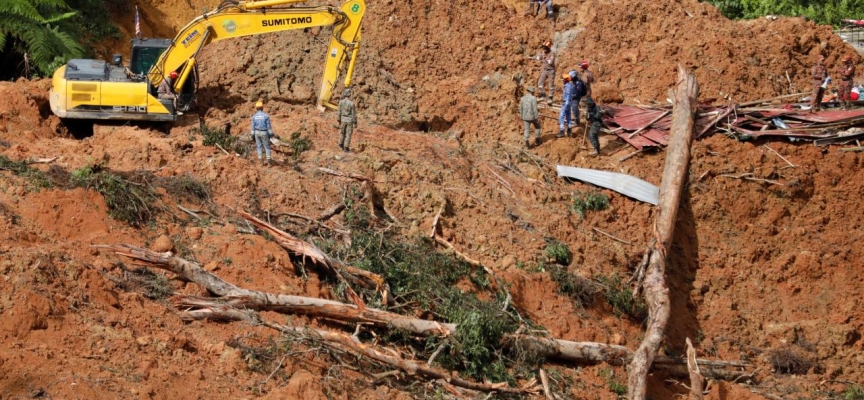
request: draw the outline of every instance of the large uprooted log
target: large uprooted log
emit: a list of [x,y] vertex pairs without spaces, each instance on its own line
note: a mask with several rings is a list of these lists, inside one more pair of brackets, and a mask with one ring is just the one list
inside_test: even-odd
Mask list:
[[[366,323],[385,329],[401,329],[416,335],[452,335],[458,332],[458,325],[408,317],[390,312],[371,308],[364,308],[331,300],[287,295],[280,295],[244,289],[227,282],[205,270],[195,263],[174,256],[170,253],[159,253],[129,245],[98,245],[93,247],[106,249],[135,260],[140,264],[170,271],[189,281],[200,285],[220,298],[205,298],[189,296],[176,296],[171,300],[177,307],[186,311],[182,315],[187,318],[238,319],[244,315],[240,310],[274,311],[284,313],[299,314],[345,322]],[[615,365],[625,365],[633,354],[627,347],[591,342],[576,342],[550,338],[514,334],[505,336],[503,346],[522,346],[545,358],[584,363],[596,363],[603,362]],[[747,375],[741,368],[750,367],[747,363],[698,360],[701,366],[711,366],[704,371],[706,376],[721,379],[732,379]],[[657,362],[669,368],[685,365],[686,360],[664,357]],[[235,317],[230,310],[237,310]],[[687,376],[686,368],[683,373]]]
[[628,378],[628,400],[645,400],[646,392],[646,379],[664,336],[670,312],[670,302],[669,291],[665,281],[665,273],[667,258],[667,251],[671,248],[674,229],[683,188],[689,168],[691,146],[693,139],[694,115],[696,109],[699,88],[694,76],[679,66],[678,83],[674,98],[671,132],[661,184],[659,196],[658,212],[654,226],[654,238],[647,251],[648,262],[643,283],[644,293],[649,310],[648,322],[645,337],[635,352],[629,365]]
[[129,245],[97,245],[92,247],[108,249],[118,254],[133,258],[143,265],[151,266],[170,271],[205,288],[210,292],[220,297],[223,302],[238,308],[272,311],[293,314],[299,314],[358,323],[366,323],[381,327],[391,327],[422,335],[434,334],[449,335],[455,330],[455,325],[408,317],[382,310],[362,307],[324,299],[268,293],[240,288],[205,270],[196,263],[173,256],[170,252],[159,253]]

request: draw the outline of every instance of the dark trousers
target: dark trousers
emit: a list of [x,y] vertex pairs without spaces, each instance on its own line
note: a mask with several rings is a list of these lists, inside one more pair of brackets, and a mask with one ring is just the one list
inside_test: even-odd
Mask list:
[[602,123],[598,121],[599,122],[591,122],[589,131],[588,136],[589,141],[594,149],[599,155],[600,151],[600,146],[598,137],[600,129],[601,129]]
[[811,100],[810,102],[811,110],[815,111],[820,110],[822,101],[824,94],[825,89],[821,87],[821,82],[817,85],[814,84],[813,89],[811,95]]

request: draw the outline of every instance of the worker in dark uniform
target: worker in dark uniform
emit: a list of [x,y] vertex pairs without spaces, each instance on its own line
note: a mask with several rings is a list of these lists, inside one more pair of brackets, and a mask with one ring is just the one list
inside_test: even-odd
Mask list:
[[592,96],[592,86],[594,82],[595,78],[593,74],[589,69],[589,63],[584,60],[580,62],[580,67],[582,70],[582,79],[586,87],[586,96],[590,99]]
[[843,58],[843,63],[839,70],[840,81],[839,90],[839,100],[843,102],[843,106],[842,109],[847,110],[851,107],[851,92],[853,84],[853,80],[855,75],[855,65],[853,62],[851,54],[846,54]]
[[817,57],[817,63],[811,68],[812,90],[810,104],[810,113],[820,112],[822,99],[825,91],[825,82],[828,77],[827,70],[824,64],[825,57],[821,53]]
[[340,129],[339,148],[346,152],[350,152],[350,143],[353,130],[357,125],[357,118],[355,105],[350,98],[351,94],[351,90],[346,88],[343,92],[342,97],[338,104],[337,117],[340,123]]
[[594,150],[588,154],[594,156],[601,154],[600,153],[600,148],[598,136],[602,125],[602,117],[603,111],[601,107],[595,103],[592,98],[588,97],[586,101],[587,110],[586,111],[588,120],[590,125],[589,129],[588,138]]
[[551,105],[553,101],[553,95],[555,75],[556,65],[555,55],[551,50],[552,43],[550,40],[546,40],[541,46],[542,50],[534,59],[535,59],[541,62],[541,71],[537,86],[539,91],[539,98],[541,99],[546,96],[545,91],[545,84],[548,80],[549,89],[548,94],[547,103]]

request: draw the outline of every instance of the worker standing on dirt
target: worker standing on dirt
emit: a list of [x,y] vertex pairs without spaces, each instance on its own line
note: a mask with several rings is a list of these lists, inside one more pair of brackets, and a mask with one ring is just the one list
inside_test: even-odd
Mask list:
[[539,146],[541,143],[541,129],[538,106],[536,97],[533,94],[535,90],[532,86],[526,89],[526,94],[521,98],[519,107],[520,117],[522,118],[524,127],[524,142],[526,149],[530,149],[530,127],[533,125],[535,129],[535,146]]
[[582,79],[585,85],[585,90],[587,98],[592,98],[592,85],[594,82],[594,76],[592,72],[588,70],[590,64],[584,60],[580,62],[580,67],[582,70]]
[[177,106],[177,95],[175,92],[173,87],[178,75],[176,71],[172,71],[169,75],[169,77],[165,78],[159,85],[157,89],[157,98],[161,100],[172,100],[173,105],[176,112]]
[[357,118],[355,105],[350,98],[351,94],[351,90],[346,88],[343,92],[342,97],[338,104],[337,117],[340,123],[340,131],[339,148],[346,152],[350,152],[350,143],[353,130],[357,125]]
[[552,20],[553,16],[553,5],[552,0],[529,0],[529,9],[528,14],[532,16],[538,15],[542,7],[545,5],[546,11],[546,17]]
[[852,54],[846,54],[843,58],[843,63],[839,70],[840,81],[839,90],[839,98],[843,103],[842,109],[847,110],[850,108],[851,95],[851,91],[853,84],[853,79],[855,75],[855,66],[852,60]]
[[538,82],[539,96],[541,99],[546,96],[545,93],[545,84],[548,80],[549,85],[548,98],[547,102],[551,105],[553,100],[554,79],[556,67],[555,64],[555,55],[551,50],[552,42],[547,40],[541,45],[542,51],[534,58],[542,63],[541,72]]
[[[262,101],[255,102],[256,113],[252,116],[251,121],[252,137],[256,144],[256,148],[258,159],[266,165],[270,165],[271,159],[270,138],[273,134],[270,118],[263,110],[264,105]],[[262,159],[262,145],[265,151],[266,160]]]
[[598,136],[602,125],[602,117],[603,111],[601,107],[595,103],[591,97],[587,97],[586,101],[587,111],[586,109],[587,116],[590,126],[588,138],[594,150],[588,155],[595,156],[600,154],[600,148]]
[[585,84],[576,70],[571,70],[569,73],[573,86],[573,93],[571,97],[571,106],[574,124],[579,125],[580,115],[579,104],[587,92]]
[[825,90],[825,82],[828,77],[827,70],[824,64],[825,57],[821,53],[817,57],[817,62],[811,69],[812,86],[813,85],[810,103],[810,113],[815,113],[821,110],[821,104]]
[[564,137],[565,133],[565,124],[567,130],[566,135],[571,137],[573,121],[571,113],[572,109],[571,105],[574,88],[570,74],[562,74],[563,83],[562,96],[562,105],[559,114],[559,131],[556,136],[559,138]]

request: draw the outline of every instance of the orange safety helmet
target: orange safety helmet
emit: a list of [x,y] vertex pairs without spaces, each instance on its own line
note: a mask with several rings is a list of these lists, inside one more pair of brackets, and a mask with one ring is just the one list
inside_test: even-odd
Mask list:
[[542,45],[542,47],[545,47],[551,49],[552,44],[551,40],[545,40]]
[[176,71],[172,71],[169,75],[171,79],[176,79],[178,77],[178,73]]
[[562,79],[566,80],[564,81],[572,80],[572,77],[568,74],[570,73],[564,73],[566,74],[562,74]]

